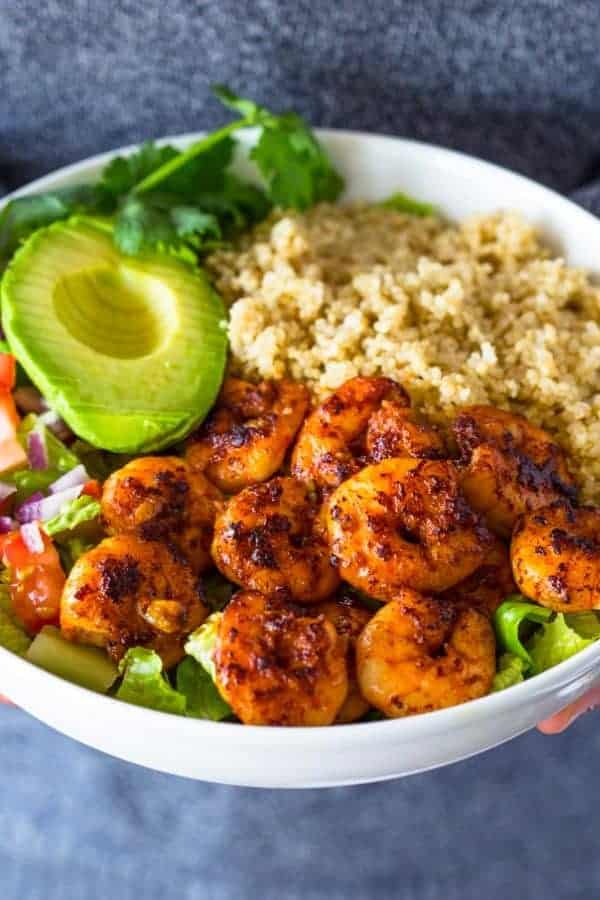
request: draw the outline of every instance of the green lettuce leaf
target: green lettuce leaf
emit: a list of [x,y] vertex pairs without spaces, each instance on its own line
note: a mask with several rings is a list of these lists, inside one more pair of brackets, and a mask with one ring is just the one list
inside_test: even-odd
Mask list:
[[176,681],[177,689],[186,699],[186,716],[219,721],[232,715],[232,710],[220,694],[209,673],[193,657],[189,656],[177,666]]
[[[218,611],[211,614],[200,627],[189,636],[186,642],[185,649],[190,658],[179,664],[177,675],[178,688],[188,696],[188,701],[193,707],[188,706],[188,713],[203,718],[218,720],[233,715],[232,710],[220,694],[216,682],[216,669],[214,661],[214,654],[219,626],[224,613]],[[189,712],[192,707],[197,712]]]
[[421,217],[436,216],[437,212],[434,206],[428,203],[417,200],[401,192],[396,192],[379,205],[384,208]]
[[207,618],[203,624],[188,636],[185,646],[186,653],[195,659],[208,673],[214,682],[216,678],[214,655],[219,626],[223,616],[223,612],[214,612]]
[[503,653],[498,661],[497,671],[492,684],[492,691],[496,692],[507,688],[524,680],[527,669],[527,665],[522,658],[512,653]]
[[183,695],[173,688],[162,671],[162,661],[160,657],[155,651],[140,647],[129,649],[119,665],[119,672],[122,676],[122,681],[116,693],[117,699],[140,706],[184,716],[186,708],[186,699]]
[[44,524],[44,528],[48,535],[53,536],[67,531],[71,531],[81,525],[98,519],[102,508],[98,500],[86,495],[82,495],[66,503],[58,514]]
[[546,622],[553,616],[553,611],[529,602],[521,595],[510,595],[498,608],[494,616],[494,625],[498,642],[500,648],[517,656],[527,665],[528,669],[533,667],[532,659],[524,643],[524,635],[527,625],[538,624]]
[[[596,622],[595,636],[589,637],[583,637],[576,628],[569,625],[564,615],[559,613],[551,621],[544,623],[542,627],[533,634],[527,644],[527,649],[532,663],[532,674],[538,674],[564,661],[584,649],[600,637],[600,625]],[[581,627],[589,629],[591,623],[583,621]],[[570,616],[571,622],[578,617]]]

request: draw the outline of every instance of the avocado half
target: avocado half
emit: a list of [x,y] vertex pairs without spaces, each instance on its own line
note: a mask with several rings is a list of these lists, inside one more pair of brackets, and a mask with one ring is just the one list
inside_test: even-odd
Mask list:
[[224,306],[203,272],[168,254],[155,253],[133,258],[121,254],[112,241],[110,230],[91,222],[74,219],[52,225],[33,234],[16,254],[2,280],[2,325],[11,348],[35,385],[76,434],[96,447],[117,452],[142,452],[160,449],[184,437],[203,419],[216,398],[224,372],[227,342]]

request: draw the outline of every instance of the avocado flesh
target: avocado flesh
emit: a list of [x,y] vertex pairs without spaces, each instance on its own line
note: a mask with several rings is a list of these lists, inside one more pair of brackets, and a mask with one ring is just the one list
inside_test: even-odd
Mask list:
[[76,434],[96,447],[116,452],[131,453],[158,450],[184,437],[202,420],[214,402],[222,380],[226,357],[225,311],[218,295],[213,291],[204,273],[169,255],[156,253],[133,258],[120,253],[105,227],[74,218],[35,232],[15,255],[2,280],[2,326],[12,349],[35,385]]

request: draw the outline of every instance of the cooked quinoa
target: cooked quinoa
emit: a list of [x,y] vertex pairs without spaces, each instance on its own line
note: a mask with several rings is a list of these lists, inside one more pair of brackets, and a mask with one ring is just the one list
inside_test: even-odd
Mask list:
[[400,381],[410,393],[414,404],[435,421],[446,422],[458,406],[484,402],[515,410],[548,429],[570,455],[587,501],[600,502],[600,291],[583,272],[550,255],[533,227],[515,213],[473,217],[458,226],[434,217],[419,218],[367,205],[332,206],[323,204],[305,213],[277,213],[244,237],[235,249],[217,251],[206,262],[230,308],[231,369],[251,379],[291,377],[309,384],[319,397],[356,375],[386,375]]

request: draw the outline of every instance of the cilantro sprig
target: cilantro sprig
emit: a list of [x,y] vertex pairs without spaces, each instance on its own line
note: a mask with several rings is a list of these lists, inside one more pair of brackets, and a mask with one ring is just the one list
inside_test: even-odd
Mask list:
[[[215,86],[214,92],[224,105],[239,114],[238,118],[181,151],[171,146],[146,142],[135,154],[114,157],[103,169],[99,182],[11,200],[0,213],[0,261],[7,261],[20,243],[35,230],[75,214],[101,217],[104,224],[112,229],[114,241],[122,252],[133,255],[156,249],[196,256],[229,239],[232,234],[264,218],[271,206],[304,209],[320,201],[335,201],[343,187],[343,181],[307,123],[295,113],[276,114],[251,100],[241,98],[224,86]],[[264,180],[264,190],[230,172],[235,143],[232,136],[237,130],[255,127],[260,135],[250,154]]]

